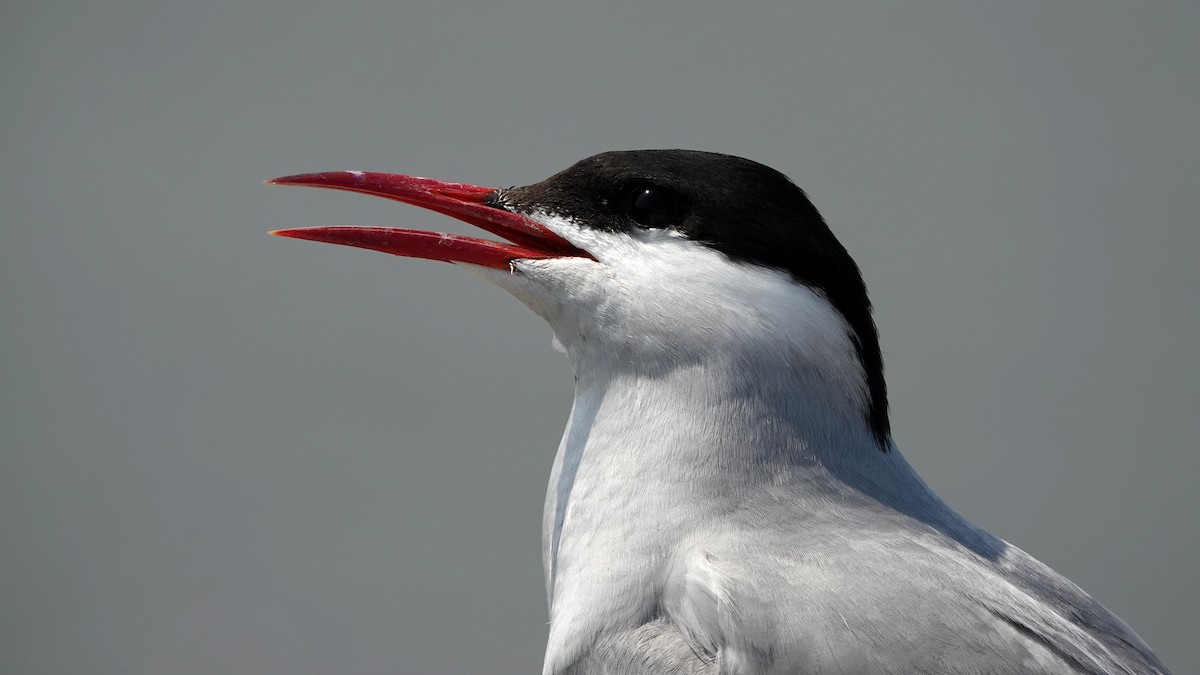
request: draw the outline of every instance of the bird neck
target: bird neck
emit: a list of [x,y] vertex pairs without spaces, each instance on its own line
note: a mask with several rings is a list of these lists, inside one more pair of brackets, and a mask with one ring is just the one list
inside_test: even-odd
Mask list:
[[544,552],[552,619],[551,643],[561,649],[614,621],[635,622],[655,614],[662,569],[681,541],[769,493],[819,503],[833,491],[845,491],[847,475],[864,476],[896,493],[927,491],[896,452],[882,452],[862,413],[862,398],[815,364],[794,359],[775,362],[758,352],[759,359],[728,352],[705,359],[647,368],[619,358],[582,360],[573,357],[577,381],[574,405],[551,476],[544,519]]

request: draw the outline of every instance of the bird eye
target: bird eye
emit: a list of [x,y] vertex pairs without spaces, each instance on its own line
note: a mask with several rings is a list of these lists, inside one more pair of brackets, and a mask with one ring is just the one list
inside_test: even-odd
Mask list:
[[637,223],[643,227],[656,228],[666,227],[674,222],[679,218],[680,210],[675,194],[669,189],[653,186],[642,186],[633,190],[624,198],[624,212]]

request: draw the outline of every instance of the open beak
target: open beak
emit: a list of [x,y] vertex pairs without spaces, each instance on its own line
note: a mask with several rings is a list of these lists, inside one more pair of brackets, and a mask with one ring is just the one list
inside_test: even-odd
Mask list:
[[266,184],[307,186],[344,190],[383,197],[419,206],[455,217],[509,241],[500,242],[462,236],[404,229],[377,227],[321,227],[275,230],[272,235],[366,248],[402,256],[476,265],[507,270],[513,260],[564,257],[592,258],[588,253],[578,248],[533,219],[487,204],[487,198],[495,193],[497,189],[420,177],[372,172],[342,171],[289,176],[270,180]]

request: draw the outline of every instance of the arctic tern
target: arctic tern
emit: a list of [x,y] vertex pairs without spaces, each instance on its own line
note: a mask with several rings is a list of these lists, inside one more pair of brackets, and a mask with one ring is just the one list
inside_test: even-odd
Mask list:
[[782,174],[750,160],[691,150],[645,150],[596,154],[536,185],[498,189],[394,174],[338,172],[290,176],[268,182],[345,190],[395,199],[459,218],[508,241],[387,228],[331,227],[281,230],[273,234],[462,264],[515,296],[548,322],[575,372],[575,400],[550,476],[543,525],[544,561],[550,620],[544,675],[884,673],[1167,673],[1162,663],[1129,627],[1065,577],[958,515],[919,478],[893,443],[879,341],[859,269],[804,193]]

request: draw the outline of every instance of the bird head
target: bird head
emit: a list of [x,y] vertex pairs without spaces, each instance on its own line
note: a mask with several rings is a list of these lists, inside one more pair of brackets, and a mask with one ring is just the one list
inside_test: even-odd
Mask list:
[[450,215],[507,240],[503,242],[403,229],[368,227],[326,227],[280,230],[271,234],[371,249],[399,255],[467,265],[489,281],[509,291],[546,320],[577,368],[633,369],[648,373],[721,361],[730,368],[805,369],[847,394],[884,448],[888,429],[886,393],[876,331],[860,271],[804,193],[781,173],[752,161],[720,154],[678,150],[607,152],[587,158],[537,184],[497,189],[403,175],[351,171],[299,175],[274,179],[268,183],[339,189],[390,198]]

